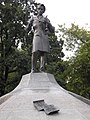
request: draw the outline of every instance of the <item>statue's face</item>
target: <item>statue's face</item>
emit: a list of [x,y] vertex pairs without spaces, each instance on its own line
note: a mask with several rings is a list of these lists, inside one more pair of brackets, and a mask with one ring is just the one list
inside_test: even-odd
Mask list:
[[44,12],[44,7],[39,5],[38,8],[38,15],[42,15]]

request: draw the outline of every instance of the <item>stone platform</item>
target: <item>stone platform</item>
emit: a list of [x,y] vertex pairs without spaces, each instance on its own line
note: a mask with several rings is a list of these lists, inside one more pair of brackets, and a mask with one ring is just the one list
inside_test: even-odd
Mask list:
[[[67,91],[58,85],[58,84],[54,78],[55,77],[51,74],[45,73],[30,73],[23,76],[19,85],[11,92],[7,94],[0,98],[0,120],[90,120],[90,101],[84,98],[72,93],[68,91]],[[46,115],[44,111],[40,111],[40,112],[35,109],[33,105],[33,101],[38,100],[42,100],[40,99],[44,99],[44,101],[48,104],[52,104],[54,105],[60,110],[58,114]]]

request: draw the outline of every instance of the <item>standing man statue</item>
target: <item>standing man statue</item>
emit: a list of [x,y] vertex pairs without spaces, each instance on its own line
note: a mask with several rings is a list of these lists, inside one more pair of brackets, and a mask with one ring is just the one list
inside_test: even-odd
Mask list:
[[45,7],[43,4],[39,4],[37,8],[37,16],[30,18],[30,19],[26,28],[29,32],[32,28],[34,32],[33,41],[32,56],[31,62],[33,63],[31,63],[32,67],[31,69],[31,73],[36,72],[37,61],[39,57],[40,59],[40,67],[39,71],[42,72],[45,70],[45,57],[47,52],[48,54],[50,50],[49,45],[48,34],[50,33],[54,33],[54,28],[51,24],[48,18],[43,16],[43,12],[44,13],[46,8]]

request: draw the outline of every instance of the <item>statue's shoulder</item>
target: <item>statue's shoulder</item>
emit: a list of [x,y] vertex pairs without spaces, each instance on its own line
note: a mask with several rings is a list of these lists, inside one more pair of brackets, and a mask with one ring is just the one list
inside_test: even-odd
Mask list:
[[33,14],[28,21],[28,23],[32,23],[38,20],[37,16],[33,16]]
[[29,18],[28,23],[30,23],[34,21],[34,17],[32,16],[30,16],[30,20]]
[[33,16],[33,20],[34,22],[37,21],[38,21],[38,20],[37,16]]
[[33,19],[37,19],[37,16],[33,16]]

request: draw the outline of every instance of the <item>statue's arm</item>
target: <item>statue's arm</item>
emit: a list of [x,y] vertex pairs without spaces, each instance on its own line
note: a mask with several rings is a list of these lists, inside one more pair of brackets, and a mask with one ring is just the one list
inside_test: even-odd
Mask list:
[[55,26],[54,28],[50,22],[50,21],[46,16],[45,20],[46,18],[47,29],[48,29],[50,33],[55,33]]
[[31,31],[33,24],[33,18],[32,16],[29,20],[27,25],[25,29],[27,32]]

